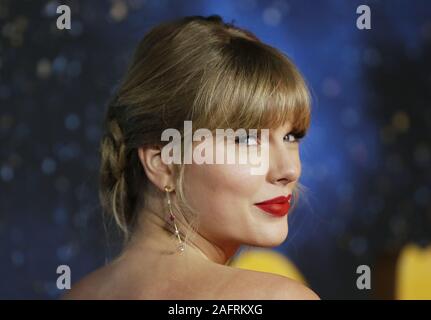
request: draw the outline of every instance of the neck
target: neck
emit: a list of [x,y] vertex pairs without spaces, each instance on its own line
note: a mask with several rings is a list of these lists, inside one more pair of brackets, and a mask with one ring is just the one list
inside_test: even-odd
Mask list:
[[[157,254],[168,252],[180,256],[187,256],[205,260],[214,263],[226,265],[241,245],[218,245],[210,241],[197,232],[190,230],[191,236],[184,242],[185,246],[184,252],[180,252],[177,248],[179,243],[177,237],[170,231],[166,227],[166,223],[157,213],[147,210],[139,212],[138,224],[126,249],[126,250],[135,247],[145,248],[145,252],[153,252]],[[176,223],[179,229],[184,231],[185,225],[176,219]]]

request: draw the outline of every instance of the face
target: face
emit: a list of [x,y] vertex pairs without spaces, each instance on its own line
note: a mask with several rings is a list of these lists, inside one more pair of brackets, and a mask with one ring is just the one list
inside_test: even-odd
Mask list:
[[[243,164],[238,161],[233,164],[198,164],[194,163],[186,165],[184,178],[186,182],[185,189],[186,197],[199,216],[199,233],[212,242],[222,246],[226,245],[241,244],[264,247],[270,247],[279,245],[286,239],[288,231],[287,219],[289,214],[277,216],[262,209],[267,209],[272,206],[259,207],[254,204],[282,196],[290,195],[299,178],[301,171],[299,152],[299,145],[294,136],[290,134],[291,126],[289,122],[278,128],[269,130],[269,161],[266,172],[260,175],[251,175],[251,167],[257,167],[249,163]],[[259,141],[246,138],[247,148],[260,148]],[[221,148],[226,148],[227,144],[214,144],[214,152]],[[280,205],[272,205],[273,210],[280,209]],[[237,155],[240,148],[236,145]]]

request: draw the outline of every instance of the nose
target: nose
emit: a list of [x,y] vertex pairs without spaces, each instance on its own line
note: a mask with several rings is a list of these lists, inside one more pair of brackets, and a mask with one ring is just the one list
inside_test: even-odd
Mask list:
[[281,143],[270,146],[269,159],[269,165],[268,178],[270,182],[283,186],[293,183],[297,182],[300,176],[301,172],[301,165],[298,146],[296,145],[291,146],[291,145],[285,143]]

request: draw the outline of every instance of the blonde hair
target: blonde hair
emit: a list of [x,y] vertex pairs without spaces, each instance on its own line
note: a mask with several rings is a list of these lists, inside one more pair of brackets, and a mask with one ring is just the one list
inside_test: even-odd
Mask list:
[[[218,16],[193,16],[160,25],[154,28],[141,40],[127,73],[111,103],[108,107],[104,121],[104,132],[100,147],[101,158],[99,195],[103,211],[112,216],[125,235],[125,240],[129,239],[137,220],[138,211],[144,204],[144,195],[149,181],[138,158],[137,148],[162,144],[161,135],[166,128],[175,128],[183,134],[184,120],[192,120],[194,128],[206,128],[212,130],[219,128],[256,128],[276,128],[290,120],[293,132],[303,136],[310,125],[310,96],[305,81],[289,58],[276,49],[263,43],[252,33],[225,22]],[[179,211],[192,229],[196,228],[196,215],[187,203],[184,194],[184,164],[176,165],[178,176],[175,187]]]

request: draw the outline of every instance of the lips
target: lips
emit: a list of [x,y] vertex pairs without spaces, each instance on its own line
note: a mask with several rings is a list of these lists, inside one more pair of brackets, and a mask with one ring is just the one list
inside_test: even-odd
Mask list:
[[291,194],[287,195],[289,196],[281,196],[261,202],[254,204],[262,210],[275,216],[281,217],[286,215],[288,213],[290,206]]

